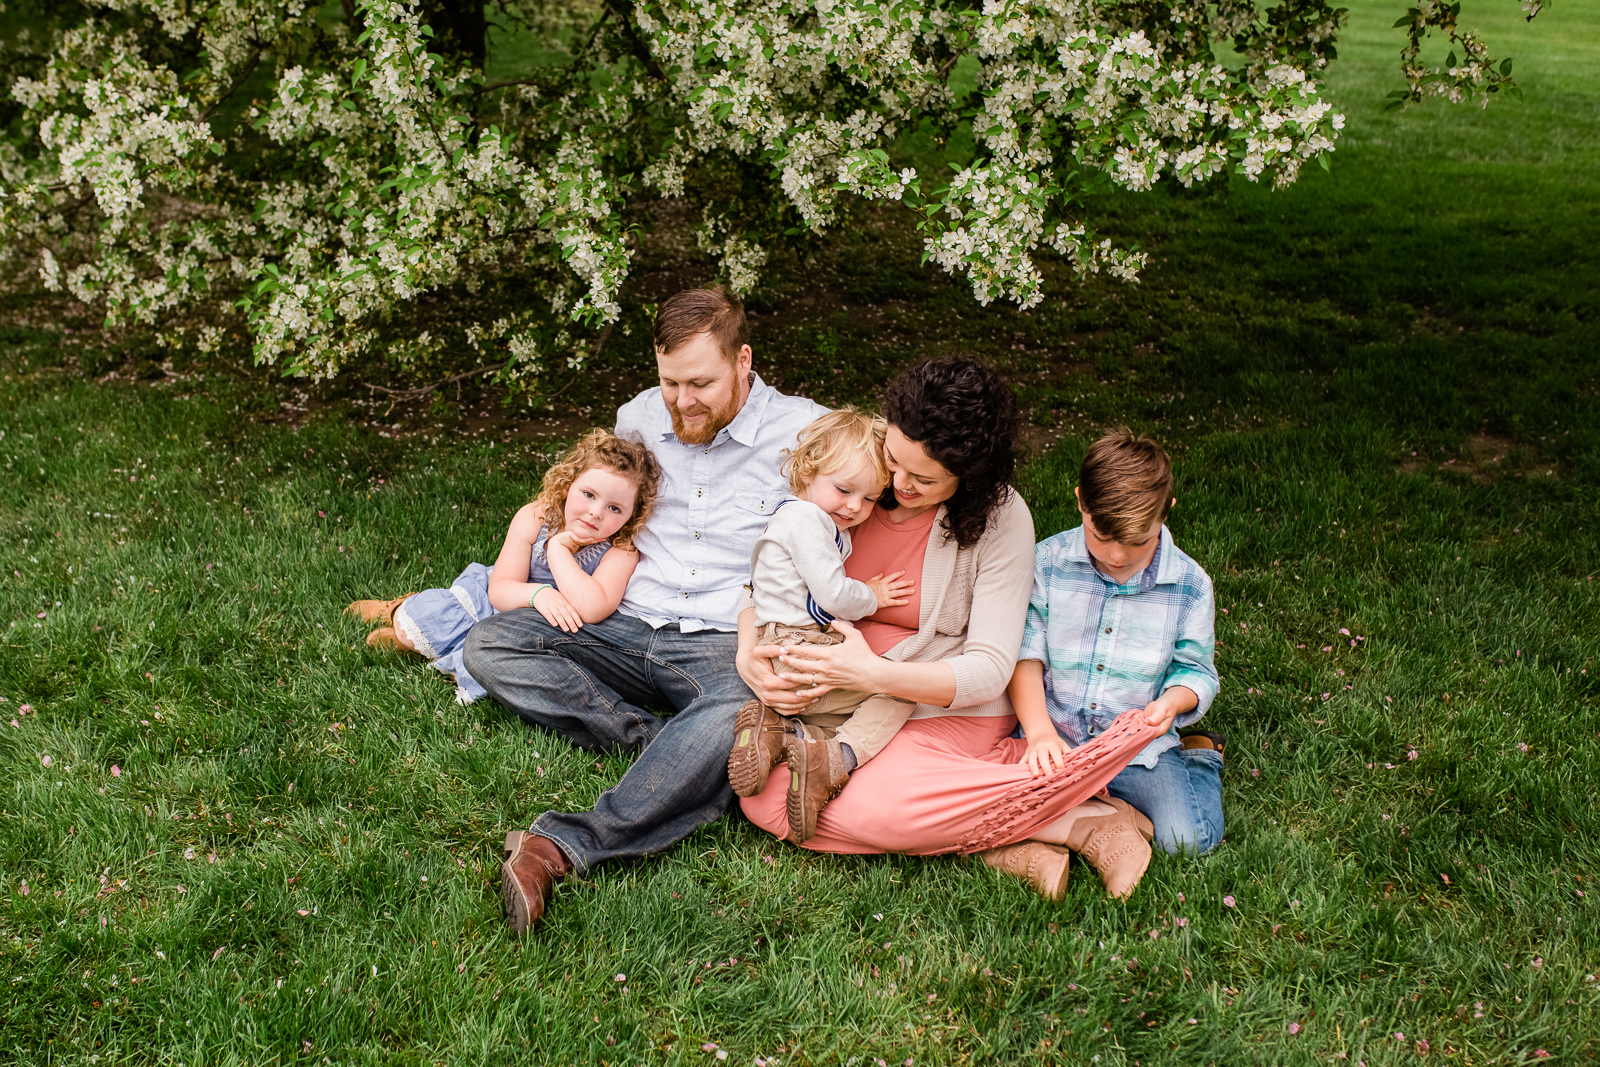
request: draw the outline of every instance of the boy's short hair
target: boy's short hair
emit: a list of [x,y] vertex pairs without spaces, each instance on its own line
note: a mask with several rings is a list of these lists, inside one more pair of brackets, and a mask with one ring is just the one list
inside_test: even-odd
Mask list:
[[1089,516],[1100,535],[1121,542],[1144,534],[1154,522],[1165,521],[1173,501],[1173,477],[1171,461],[1158,442],[1119,426],[1113,428],[1089,447],[1080,466],[1078,491],[1080,507]]
[[669,354],[703,333],[710,333],[724,358],[735,363],[742,347],[748,343],[749,330],[742,302],[727,289],[719,286],[706,289],[687,289],[674,294],[662,303],[655,318],[653,342],[657,354]]
[[881,486],[887,486],[892,479],[884,457],[885,420],[881,416],[866,415],[850,405],[823,415],[799,432],[796,448],[787,451],[783,467],[793,492],[798,496],[817,475],[835,473],[862,456],[868,458]]

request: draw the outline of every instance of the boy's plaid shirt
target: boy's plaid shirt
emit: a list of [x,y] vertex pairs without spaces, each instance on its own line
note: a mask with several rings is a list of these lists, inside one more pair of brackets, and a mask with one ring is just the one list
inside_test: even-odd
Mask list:
[[[1219,681],[1214,664],[1214,600],[1211,579],[1199,565],[1175,546],[1168,528],[1162,527],[1158,549],[1149,566],[1125,585],[1118,585],[1093,566],[1081,527],[1052,536],[1037,545],[1033,586],[1020,658],[1038,660],[1045,664],[1044,681],[1049,714],[1064,739],[1074,747],[1101,733],[1121,712],[1145,706],[1172,685],[1183,685],[1197,694],[1199,702],[1195,710],[1176,717],[1175,726],[1189,726],[1203,715],[1217,694]],[[1132,763],[1152,768],[1161,753],[1180,744],[1174,729],[1148,745]]]

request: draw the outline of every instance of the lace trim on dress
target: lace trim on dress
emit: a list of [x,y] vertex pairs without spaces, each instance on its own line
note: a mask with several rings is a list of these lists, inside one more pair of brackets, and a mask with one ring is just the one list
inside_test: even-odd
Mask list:
[[409,639],[416,651],[423,655],[429,661],[439,658],[433,647],[418,625],[413,620],[402,603],[393,613],[394,626]]
[[465,589],[458,585],[452,585],[448,590],[455,598],[466,613],[476,621],[481,621],[481,617],[477,613],[470,596]]
[[970,854],[1027,839],[1031,832],[1098,793],[1162,732],[1145,722],[1143,710],[1133,709],[1118,716],[1104,732],[1067,753],[1065,767],[1015,787],[955,847],[955,852]]

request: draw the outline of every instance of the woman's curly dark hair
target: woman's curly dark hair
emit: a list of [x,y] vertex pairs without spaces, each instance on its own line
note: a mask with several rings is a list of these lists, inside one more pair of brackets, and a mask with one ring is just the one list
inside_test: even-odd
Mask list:
[[[886,389],[882,412],[889,423],[960,480],[955,494],[947,501],[946,532],[962,548],[977,543],[988,527],[992,514],[1007,497],[1015,467],[1014,449],[1019,417],[1016,396],[996,371],[987,364],[969,358],[947,357],[924,360],[902,372]],[[878,507],[898,506],[894,493],[885,493]]]

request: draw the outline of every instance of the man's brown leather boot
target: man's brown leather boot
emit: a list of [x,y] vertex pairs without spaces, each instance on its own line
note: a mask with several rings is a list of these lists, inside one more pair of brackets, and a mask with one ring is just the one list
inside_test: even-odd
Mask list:
[[548,838],[532,833],[513,831],[508,835],[507,846],[510,856],[502,865],[502,899],[504,916],[513,935],[520,936],[541,921],[556,883],[572,870],[572,865],[560,848]]

